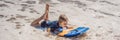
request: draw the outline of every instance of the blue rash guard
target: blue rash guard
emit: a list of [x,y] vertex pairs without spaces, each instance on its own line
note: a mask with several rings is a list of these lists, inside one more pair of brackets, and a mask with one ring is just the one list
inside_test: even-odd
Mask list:
[[50,31],[55,34],[57,34],[61,32],[62,32],[62,27],[59,26],[58,21],[45,21],[41,22],[41,24],[42,25],[35,27],[39,29],[46,30],[48,28],[52,29]]

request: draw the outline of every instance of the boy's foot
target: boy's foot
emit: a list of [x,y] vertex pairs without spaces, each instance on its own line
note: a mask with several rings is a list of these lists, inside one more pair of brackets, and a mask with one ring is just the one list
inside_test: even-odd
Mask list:
[[46,6],[45,13],[43,17],[44,17],[44,20],[48,20],[48,16],[49,8],[49,4],[46,4]]

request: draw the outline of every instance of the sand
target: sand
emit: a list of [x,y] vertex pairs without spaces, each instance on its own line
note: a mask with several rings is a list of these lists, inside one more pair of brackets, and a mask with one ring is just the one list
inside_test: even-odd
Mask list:
[[[0,40],[120,40],[120,0],[0,0]],[[69,23],[73,25],[77,25],[78,27],[80,26],[89,27],[90,29],[86,34],[88,35],[84,37],[79,37],[81,36],[71,38],[59,37],[55,35],[52,35],[48,37],[46,34],[48,33],[41,30],[35,28],[31,26],[30,25],[31,22],[39,17],[43,14],[44,14],[45,9],[45,5],[46,3],[50,4],[50,10],[49,14],[50,20],[57,20],[60,14],[66,14],[69,19]]]

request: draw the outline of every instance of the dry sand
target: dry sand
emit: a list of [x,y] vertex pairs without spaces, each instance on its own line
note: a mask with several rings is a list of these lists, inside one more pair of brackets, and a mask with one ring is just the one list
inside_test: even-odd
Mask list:
[[[83,40],[81,39],[88,40],[120,40],[120,0],[0,0],[0,40]],[[81,26],[89,27],[91,29],[87,32],[87,36],[83,38],[79,37],[68,38],[60,37],[59,37],[55,35],[49,36],[51,37],[46,36],[46,32],[43,32],[43,31],[30,26],[30,23],[37,18],[41,16],[44,12],[45,8],[45,4],[46,2],[50,4],[50,10],[49,14],[50,20],[57,20],[59,15],[62,14],[66,14],[69,19],[69,23],[74,25]]]

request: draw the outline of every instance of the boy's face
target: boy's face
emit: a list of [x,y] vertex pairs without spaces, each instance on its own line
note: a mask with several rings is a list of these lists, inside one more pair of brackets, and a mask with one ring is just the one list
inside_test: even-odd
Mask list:
[[63,27],[66,27],[67,25],[67,21],[64,21],[59,24]]

